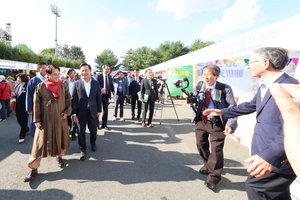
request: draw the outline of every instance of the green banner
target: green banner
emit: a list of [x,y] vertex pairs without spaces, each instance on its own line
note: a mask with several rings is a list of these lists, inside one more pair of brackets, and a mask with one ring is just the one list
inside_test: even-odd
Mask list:
[[[193,88],[192,83],[193,85],[193,66],[191,65],[187,65],[189,66],[185,66],[174,68],[172,68],[168,69],[168,79],[167,81],[170,92],[170,93],[172,96],[177,95],[182,95],[181,87],[179,88],[178,88],[172,83],[175,81],[181,80],[187,77],[190,83],[190,84],[188,88],[186,88],[186,91],[191,92]],[[185,81],[186,82],[182,82],[182,87],[186,87],[187,86],[187,82]]]

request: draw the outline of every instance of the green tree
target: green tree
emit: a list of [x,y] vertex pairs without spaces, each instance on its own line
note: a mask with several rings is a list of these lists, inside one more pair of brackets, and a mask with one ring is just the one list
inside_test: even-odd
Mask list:
[[156,50],[158,53],[160,58],[160,62],[164,62],[169,60],[186,54],[190,52],[190,49],[181,42],[179,41],[173,42],[167,41],[163,43],[159,45],[159,46]]
[[192,45],[191,44],[190,49],[192,52],[206,47],[210,45],[215,44],[215,42],[211,41],[207,41],[205,42],[199,39],[196,39]]
[[55,56],[55,48],[45,48],[47,49],[43,49],[40,53],[40,55],[45,56]]
[[118,64],[119,60],[117,56],[112,50],[106,49],[100,54],[96,56],[95,60],[96,66],[98,69],[102,71],[102,66],[105,65],[109,65],[111,67],[111,71],[113,71],[118,70],[121,64]]
[[58,46],[58,56],[65,59],[72,60],[78,60],[85,61],[85,56],[81,48],[81,47],[74,46],[70,46],[66,44],[63,44]]

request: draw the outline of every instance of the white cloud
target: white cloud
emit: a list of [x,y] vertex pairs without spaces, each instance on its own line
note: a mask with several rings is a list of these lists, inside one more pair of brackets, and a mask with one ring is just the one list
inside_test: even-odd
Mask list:
[[128,27],[133,26],[131,27],[135,27],[139,26],[139,23],[137,22],[130,24],[129,24],[127,19],[123,19],[119,16],[118,16],[113,23],[113,28],[114,30],[118,30]]
[[205,10],[210,11],[222,8],[226,5],[228,0],[209,0],[211,1],[205,0],[158,0],[156,7],[157,12],[158,11],[166,11],[172,14],[174,14],[174,20],[177,20],[182,19],[193,13],[197,12],[201,12]]
[[211,24],[206,24],[203,28],[199,36],[202,38],[205,38],[224,33],[239,29],[253,26],[258,19],[258,15],[260,11],[260,7],[259,2],[263,0],[237,0],[234,4],[234,5],[229,8],[225,10],[224,10],[222,18],[220,21],[217,19],[213,20]]

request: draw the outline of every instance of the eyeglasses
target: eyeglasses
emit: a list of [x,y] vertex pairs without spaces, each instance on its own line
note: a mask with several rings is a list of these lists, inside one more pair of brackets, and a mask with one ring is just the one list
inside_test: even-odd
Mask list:
[[252,61],[247,63],[247,66],[249,66],[249,65],[254,63],[257,62],[261,61],[262,60],[255,60],[257,61]]

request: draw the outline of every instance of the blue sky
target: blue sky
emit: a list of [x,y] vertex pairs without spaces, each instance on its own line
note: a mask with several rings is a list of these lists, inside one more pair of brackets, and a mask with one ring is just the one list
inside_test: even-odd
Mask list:
[[[51,12],[50,5],[55,3],[61,11],[61,16],[58,20],[58,43],[81,46],[89,63],[93,65],[95,57],[105,49],[111,49],[119,56],[123,56],[128,49],[144,46],[155,48],[165,41],[180,41],[189,47],[197,38],[206,41],[218,41],[225,40],[266,25],[300,14],[300,1],[291,0],[188,0],[76,0],[10,0],[1,2],[0,23],[0,28],[5,29],[5,23],[11,23],[13,40],[13,45],[23,43],[33,49],[36,53],[45,48],[55,47],[55,15]],[[298,25],[294,27],[286,27],[293,31]]]

